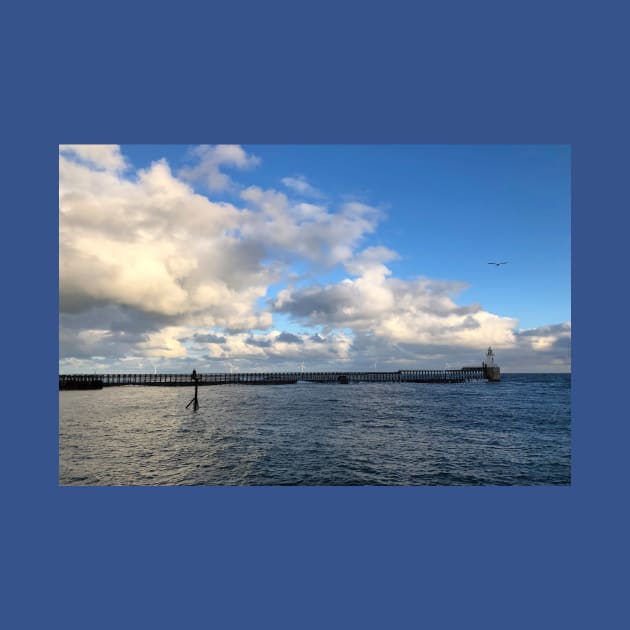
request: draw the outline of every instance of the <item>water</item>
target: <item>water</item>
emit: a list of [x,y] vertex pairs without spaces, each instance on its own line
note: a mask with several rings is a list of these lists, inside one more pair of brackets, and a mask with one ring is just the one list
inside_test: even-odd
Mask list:
[[346,385],[303,383],[273,386],[208,386],[199,388],[200,410],[184,409],[192,396],[192,387],[114,387],[96,391],[60,391],[59,450],[59,483],[63,485],[525,485],[570,483],[570,375],[506,375],[500,383],[435,384],[379,383]]

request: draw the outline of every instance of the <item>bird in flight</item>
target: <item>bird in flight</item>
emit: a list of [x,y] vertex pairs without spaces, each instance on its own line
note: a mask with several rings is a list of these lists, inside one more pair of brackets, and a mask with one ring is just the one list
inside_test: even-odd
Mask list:
[[490,264],[498,266],[503,265],[508,263],[510,261],[505,261],[501,262],[488,262],[488,264]]

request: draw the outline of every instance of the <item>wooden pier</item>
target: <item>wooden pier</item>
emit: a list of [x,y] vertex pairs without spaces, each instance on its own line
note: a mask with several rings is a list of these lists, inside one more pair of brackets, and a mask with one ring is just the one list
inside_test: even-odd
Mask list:
[[332,372],[278,372],[198,373],[194,381],[191,374],[125,374],[59,375],[59,389],[98,389],[106,387],[130,385],[143,386],[192,386],[196,384],[200,386],[221,385],[273,385],[294,384],[299,381],[318,383],[337,383],[341,384],[356,383],[392,382],[399,383],[461,383],[475,381],[500,381],[499,367],[480,366],[446,370],[401,370],[393,372],[358,372],[354,371]]

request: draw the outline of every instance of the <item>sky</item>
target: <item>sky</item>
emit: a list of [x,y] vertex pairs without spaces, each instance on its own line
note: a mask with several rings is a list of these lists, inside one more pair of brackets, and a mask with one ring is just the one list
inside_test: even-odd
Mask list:
[[[571,339],[570,146],[563,145],[59,145],[59,373],[234,371],[443,369],[480,364],[491,345],[497,362],[505,372],[569,372]],[[492,261],[508,261],[502,267],[487,264]]]

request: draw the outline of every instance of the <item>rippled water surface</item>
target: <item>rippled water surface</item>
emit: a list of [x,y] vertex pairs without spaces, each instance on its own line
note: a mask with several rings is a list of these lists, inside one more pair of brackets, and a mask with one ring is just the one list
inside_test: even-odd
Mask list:
[[192,396],[192,387],[108,387],[99,391],[60,391],[59,448],[59,483],[65,485],[267,485],[290,484],[333,485],[491,485],[570,484],[570,375],[504,375],[500,383],[438,384],[382,383],[345,385],[300,383],[293,385],[263,386],[236,385],[199,387],[200,410],[184,409]]

